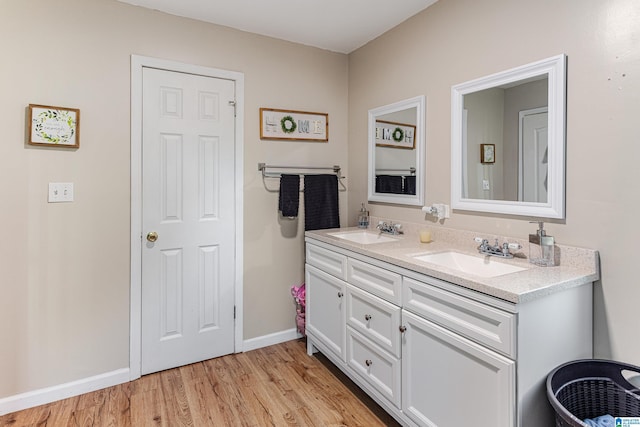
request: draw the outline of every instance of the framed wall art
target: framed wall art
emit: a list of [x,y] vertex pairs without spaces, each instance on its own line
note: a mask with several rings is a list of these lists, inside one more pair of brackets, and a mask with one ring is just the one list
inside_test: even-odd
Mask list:
[[375,136],[376,146],[406,149],[415,149],[415,138],[416,126],[412,125],[380,120],[376,120],[375,127]]
[[79,109],[40,105],[29,104],[29,125],[28,145],[71,148],[79,148],[79,133],[80,113]]
[[328,142],[328,113],[320,113],[264,108],[260,108],[260,138],[266,140],[291,140],[321,142]]
[[482,144],[480,145],[481,151],[481,163],[486,164],[491,164],[495,163],[495,144]]

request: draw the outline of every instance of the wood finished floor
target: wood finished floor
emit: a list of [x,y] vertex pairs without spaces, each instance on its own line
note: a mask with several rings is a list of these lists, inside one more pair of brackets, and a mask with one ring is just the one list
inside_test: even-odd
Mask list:
[[244,353],[226,356],[145,376],[135,381],[14,413],[0,416],[0,427],[35,426],[241,426],[359,426],[367,427],[399,425],[322,356],[307,357],[305,340],[297,340]]

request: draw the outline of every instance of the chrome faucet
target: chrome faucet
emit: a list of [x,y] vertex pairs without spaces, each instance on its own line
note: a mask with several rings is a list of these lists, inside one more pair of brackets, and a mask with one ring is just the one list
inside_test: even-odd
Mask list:
[[491,256],[496,256],[509,259],[514,257],[510,250],[518,250],[522,248],[521,244],[515,243],[511,243],[505,242],[501,245],[496,237],[494,246],[490,245],[487,239],[483,239],[477,236],[474,240],[480,244],[477,249],[480,253],[485,254]]
[[394,224],[390,222],[388,223],[383,221],[379,221],[377,227],[380,231],[380,233],[384,233],[388,234],[397,235],[404,233],[401,231],[402,225],[398,223]]

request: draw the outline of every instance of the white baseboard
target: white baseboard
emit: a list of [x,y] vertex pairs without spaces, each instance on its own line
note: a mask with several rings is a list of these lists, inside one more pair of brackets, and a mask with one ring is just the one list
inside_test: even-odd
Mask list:
[[[57,401],[63,399],[98,390],[131,381],[129,367],[118,370],[58,385],[19,394],[0,399],[0,416],[10,413]],[[295,328],[250,339],[244,341],[242,351],[249,351],[297,339],[303,336]]]
[[302,335],[298,333],[296,327],[291,329],[266,335],[250,339],[244,341],[243,346],[243,352],[249,351],[268,346],[273,345],[300,338]]
[[129,381],[129,368],[121,369],[67,383],[27,392],[0,399],[0,416],[10,413],[56,401],[120,384],[125,383]]

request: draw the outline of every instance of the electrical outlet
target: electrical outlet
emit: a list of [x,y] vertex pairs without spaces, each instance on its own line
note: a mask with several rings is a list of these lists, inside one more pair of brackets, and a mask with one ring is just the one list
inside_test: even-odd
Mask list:
[[486,180],[486,179],[482,181],[483,190],[490,190],[490,184],[489,180]]
[[451,214],[450,206],[445,204],[444,203],[443,208],[444,213],[443,215],[446,219],[450,218]]
[[74,201],[74,183],[49,183],[48,201],[49,203],[72,202]]

